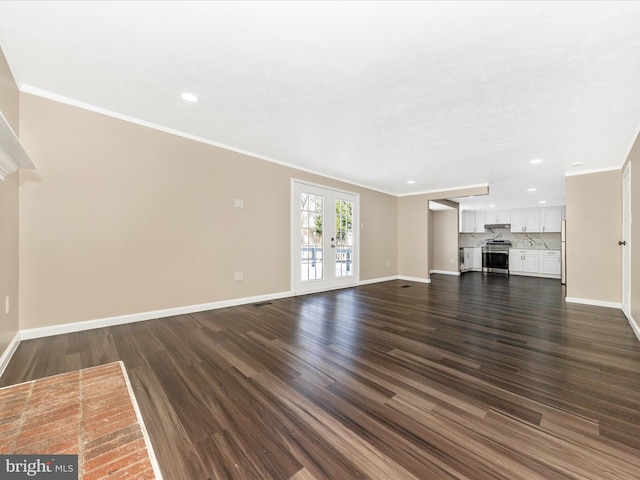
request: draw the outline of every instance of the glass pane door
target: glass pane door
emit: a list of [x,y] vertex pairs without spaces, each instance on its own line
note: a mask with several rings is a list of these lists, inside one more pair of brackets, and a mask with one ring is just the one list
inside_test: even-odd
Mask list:
[[353,275],[352,263],[353,261],[353,202],[340,199],[335,199],[335,216],[336,236],[335,240],[336,256],[336,277],[343,277]]
[[301,281],[316,280],[323,278],[323,208],[324,200],[323,196],[305,192],[301,192],[300,199],[300,222],[301,228],[300,243]]
[[347,192],[338,191],[315,185],[294,181],[293,186],[292,230],[292,290],[297,293],[326,290],[340,287],[357,285],[358,278],[358,257],[357,253],[358,237],[358,196]]

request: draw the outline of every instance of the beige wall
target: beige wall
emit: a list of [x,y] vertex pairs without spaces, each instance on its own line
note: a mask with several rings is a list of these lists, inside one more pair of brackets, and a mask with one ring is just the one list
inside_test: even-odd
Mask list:
[[[290,180],[295,177],[360,193],[361,209],[361,281],[397,275],[397,198],[239,154],[31,95],[22,94],[20,111],[21,139],[38,169],[21,172],[20,203],[20,281],[21,329],[45,326],[290,291]],[[235,282],[233,272],[244,271],[244,282]],[[244,199],[244,209],[233,208],[236,197]]]
[[427,281],[429,277],[429,245],[428,241],[429,233],[428,227],[429,219],[428,201],[423,195],[398,197],[397,222],[398,246],[398,274],[402,276]]
[[458,240],[459,224],[458,209],[454,210],[441,210],[433,212],[433,250],[434,254],[433,258],[433,262],[430,266],[431,271],[435,270],[457,272],[459,271],[459,257]]
[[[18,182],[19,175],[17,171],[0,181],[0,355],[3,353],[19,329],[18,304]],[[0,110],[16,133],[18,132],[18,111],[19,93],[3,54],[0,49]],[[5,296],[9,296],[11,305],[9,314],[5,314]]]
[[631,164],[631,214],[635,215],[636,221],[631,227],[631,298],[631,315],[637,326],[640,326],[640,220],[640,180],[640,133],[636,138],[625,164]]
[[[428,280],[430,269],[447,270],[439,261],[452,255],[436,253],[441,219],[428,213],[428,200],[482,193],[477,189],[432,193],[397,198],[210,146],[27,94],[20,97],[20,137],[38,170],[21,172],[19,194],[17,173],[0,184],[2,242],[13,254],[3,262],[0,299],[11,294],[13,307],[9,317],[0,308],[0,352],[18,328],[24,329],[280,292],[290,290],[290,179],[299,178],[360,193],[361,203],[361,281],[399,275]],[[567,296],[619,303],[621,292],[621,260],[618,245],[621,217],[621,172],[615,171],[567,178],[568,274]],[[18,132],[18,92],[2,57],[0,64],[0,108]],[[637,166],[633,181],[633,210],[639,210],[640,147],[637,142],[628,159]],[[632,253],[633,286],[640,284],[638,241]],[[20,199],[20,318],[18,324],[18,194]],[[632,290],[632,314],[640,317],[639,288]],[[244,282],[233,282],[233,271],[244,271]],[[245,209],[234,209],[233,199],[244,198]],[[640,239],[640,222],[635,222],[633,235]]]
[[[436,254],[433,248],[433,243],[436,233],[433,226],[434,216],[429,214],[429,200],[439,200],[475,195],[487,195],[490,189],[486,186],[475,187],[427,193],[398,197],[398,275],[426,280],[430,278],[429,271],[435,269],[430,266],[436,259]],[[451,206],[458,205],[454,202],[450,202]],[[456,235],[458,230],[456,225]],[[443,203],[447,203],[447,199]]]
[[618,244],[621,232],[621,215],[622,203],[621,170],[566,177],[566,220],[567,224],[566,237],[567,259],[567,297],[617,303],[621,303],[621,250]]

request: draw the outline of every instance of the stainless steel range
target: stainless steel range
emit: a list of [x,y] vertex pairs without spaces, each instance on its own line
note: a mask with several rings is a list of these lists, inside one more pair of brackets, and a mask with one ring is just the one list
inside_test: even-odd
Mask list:
[[482,248],[482,269],[483,273],[492,273],[509,274],[509,249],[512,244],[510,240],[488,240]]

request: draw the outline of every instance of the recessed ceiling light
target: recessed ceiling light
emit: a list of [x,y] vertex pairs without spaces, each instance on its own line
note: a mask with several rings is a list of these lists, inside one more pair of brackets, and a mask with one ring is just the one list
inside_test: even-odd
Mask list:
[[181,94],[181,98],[186,101],[191,102],[197,102],[198,100],[197,96],[196,96],[193,94],[184,92],[184,93]]
[[537,164],[542,162],[542,159],[535,159],[530,161],[531,164]]
[[410,180],[406,183],[411,184],[415,184],[415,180]]
[[572,167],[573,165],[574,167],[582,165],[582,162],[577,161],[577,162],[572,163]]
[[536,188],[528,188],[528,192],[533,192],[537,190]]
[[490,204],[489,207],[493,208],[497,205],[494,204]]
[[545,204],[546,202],[546,200],[540,200],[539,203],[541,204]]

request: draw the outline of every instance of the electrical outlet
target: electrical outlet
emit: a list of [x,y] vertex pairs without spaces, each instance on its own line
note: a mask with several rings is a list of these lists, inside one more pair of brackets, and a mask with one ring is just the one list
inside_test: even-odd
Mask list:
[[5,313],[8,314],[9,314],[10,310],[10,297],[8,294],[5,298]]
[[243,281],[243,272],[234,272],[234,281]]
[[237,208],[244,208],[244,203],[243,199],[234,199],[234,207]]

